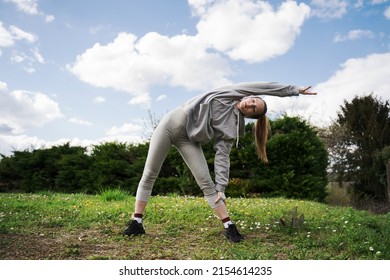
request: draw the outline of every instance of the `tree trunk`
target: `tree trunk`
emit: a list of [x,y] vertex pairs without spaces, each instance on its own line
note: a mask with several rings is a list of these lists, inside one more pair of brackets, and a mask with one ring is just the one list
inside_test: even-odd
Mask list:
[[390,202],[390,160],[388,160],[386,167],[387,183],[387,201]]

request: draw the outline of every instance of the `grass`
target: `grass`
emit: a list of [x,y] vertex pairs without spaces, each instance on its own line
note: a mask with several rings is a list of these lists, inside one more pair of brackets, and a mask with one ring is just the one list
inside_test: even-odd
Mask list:
[[228,199],[228,207],[232,218],[236,223],[245,237],[243,242],[236,244],[229,243],[222,234],[222,226],[202,198],[173,196],[167,197],[156,196],[152,198],[145,214],[144,223],[147,234],[143,236],[125,238],[121,236],[133,208],[134,198],[121,192],[111,196],[103,192],[98,195],[44,193],[38,194],[0,194],[0,259],[184,259],[226,259],[245,260],[262,259],[281,260],[286,259],[315,260],[338,259],[385,259],[390,260],[390,213],[385,215],[375,215],[365,211],[358,211],[348,207],[338,207],[307,201],[292,200],[280,198],[264,199],[260,198]]
[[121,201],[127,198],[127,193],[121,189],[119,188],[105,188],[107,189],[103,189],[100,191],[100,195],[104,202],[105,201]]

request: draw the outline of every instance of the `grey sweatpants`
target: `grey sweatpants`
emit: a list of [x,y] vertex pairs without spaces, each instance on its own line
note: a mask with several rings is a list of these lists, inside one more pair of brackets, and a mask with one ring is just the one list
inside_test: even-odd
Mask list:
[[151,138],[149,150],[142,177],[139,183],[136,195],[136,200],[147,202],[151,195],[154,183],[171,146],[175,146],[191,171],[197,183],[203,192],[204,196],[211,208],[215,208],[223,204],[222,199],[218,203],[214,203],[217,198],[217,193],[214,182],[211,178],[206,160],[201,147],[199,143],[195,143],[190,141],[187,135],[186,128],[187,117],[182,108],[177,108],[166,115],[161,121],[155,130]]

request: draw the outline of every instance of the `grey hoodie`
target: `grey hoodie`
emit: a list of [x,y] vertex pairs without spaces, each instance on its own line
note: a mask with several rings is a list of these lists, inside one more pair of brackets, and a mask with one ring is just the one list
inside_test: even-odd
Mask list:
[[244,135],[245,121],[243,116],[238,109],[234,105],[244,97],[254,95],[269,95],[281,97],[294,96],[299,95],[299,87],[290,85],[284,85],[273,82],[269,83],[265,82],[256,82],[252,83],[243,83],[222,87],[195,97],[181,106],[187,115],[187,133],[190,140],[194,142],[205,143],[214,140],[215,159],[214,163],[215,181],[217,191],[224,192],[229,180],[230,158],[230,153],[234,140]]

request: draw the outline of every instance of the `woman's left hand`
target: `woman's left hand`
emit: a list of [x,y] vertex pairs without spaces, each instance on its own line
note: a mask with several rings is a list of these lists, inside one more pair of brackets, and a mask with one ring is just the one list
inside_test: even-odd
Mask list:
[[226,205],[226,197],[224,193],[222,192],[217,192],[217,199],[215,200],[215,204],[219,202],[221,199]]

